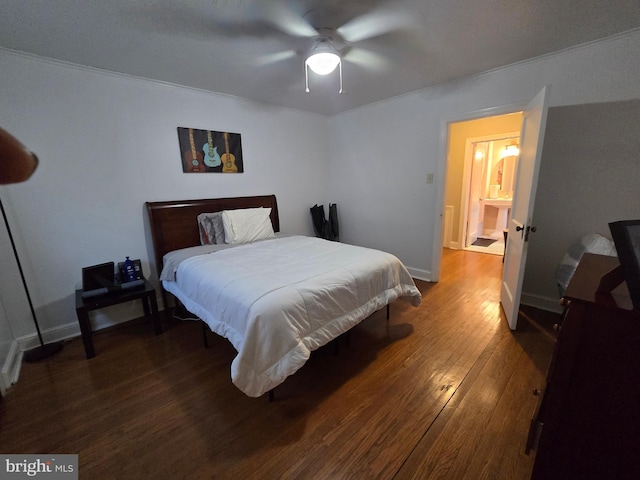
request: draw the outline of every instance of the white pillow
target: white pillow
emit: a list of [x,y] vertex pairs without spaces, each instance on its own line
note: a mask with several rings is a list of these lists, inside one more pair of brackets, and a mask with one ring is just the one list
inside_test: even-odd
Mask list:
[[271,208],[261,208],[254,208],[230,210],[226,210],[222,212],[222,217],[225,236],[225,242],[231,244],[252,242],[258,240],[270,238],[274,238],[275,236],[270,218]]

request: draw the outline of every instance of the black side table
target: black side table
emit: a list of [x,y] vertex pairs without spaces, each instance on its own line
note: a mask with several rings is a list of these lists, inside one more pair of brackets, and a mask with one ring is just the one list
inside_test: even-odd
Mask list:
[[153,286],[145,279],[144,285],[139,287],[107,294],[106,295],[86,298],[82,298],[83,290],[76,290],[76,311],[80,327],[86,355],[87,359],[94,357],[95,353],[92,340],[92,334],[91,325],[89,319],[89,312],[95,310],[130,301],[140,299],[142,302],[145,316],[150,317],[155,334],[158,335],[162,333],[162,329],[157,307],[156,292]]

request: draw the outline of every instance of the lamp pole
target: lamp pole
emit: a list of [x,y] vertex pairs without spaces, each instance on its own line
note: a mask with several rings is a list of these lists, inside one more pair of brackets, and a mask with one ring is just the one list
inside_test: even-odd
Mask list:
[[[37,157],[26,149],[20,142],[7,132],[0,128],[0,184],[6,184],[22,182],[28,179],[36,168],[38,163]],[[0,197],[0,208],[13,251],[28,302],[39,340],[40,346],[25,352],[24,357],[25,361],[30,362],[40,360],[59,352],[63,346],[61,342],[57,342],[49,344],[44,343],[22,267],[7,216]]]
[[0,199],[0,208],[11,244],[22,282],[27,298],[31,313],[36,329],[40,344],[40,346],[25,352],[24,357],[25,361],[30,362],[36,361],[47,357],[56,353],[62,349],[62,343],[58,342],[50,344],[45,344],[41,333],[32,301],[17,250],[1,198]]

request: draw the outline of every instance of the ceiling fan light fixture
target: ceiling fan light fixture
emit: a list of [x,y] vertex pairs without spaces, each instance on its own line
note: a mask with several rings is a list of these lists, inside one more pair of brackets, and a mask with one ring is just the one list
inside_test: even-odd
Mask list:
[[305,61],[305,92],[309,93],[309,81],[307,72],[309,68],[315,73],[319,75],[329,75],[338,67],[340,71],[340,86],[339,93],[343,93],[342,82],[342,61],[338,52],[328,39],[320,39],[310,52]]
[[333,72],[340,63],[341,59],[336,53],[325,51],[323,52],[316,52],[311,54],[306,60],[307,66],[315,73],[319,75],[327,75]]

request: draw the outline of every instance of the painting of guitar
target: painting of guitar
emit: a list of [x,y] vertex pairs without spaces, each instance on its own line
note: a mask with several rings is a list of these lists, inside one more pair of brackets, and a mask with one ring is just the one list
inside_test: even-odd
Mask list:
[[204,160],[205,165],[209,167],[217,167],[221,165],[221,158],[217,151],[217,147],[214,146],[211,131],[207,131],[208,142],[203,146]]
[[189,128],[189,134],[190,150],[184,152],[183,157],[183,172],[188,173],[205,172],[203,161],[203,153],[196,151],[195,143],[193,133],[193,129]]
[[183,127],[178,127],[178,139],[180,155],[180,159],[184,173],[244,173],[244,167],[241,134]]
[[238,169],[235,162],[235,157],[231,152],[230,154],[229,148],[228,133],[224,131],[225,148],[225,152],[222,156],[221,160],[222,164],[222,172],[229,173],[237,173]]

